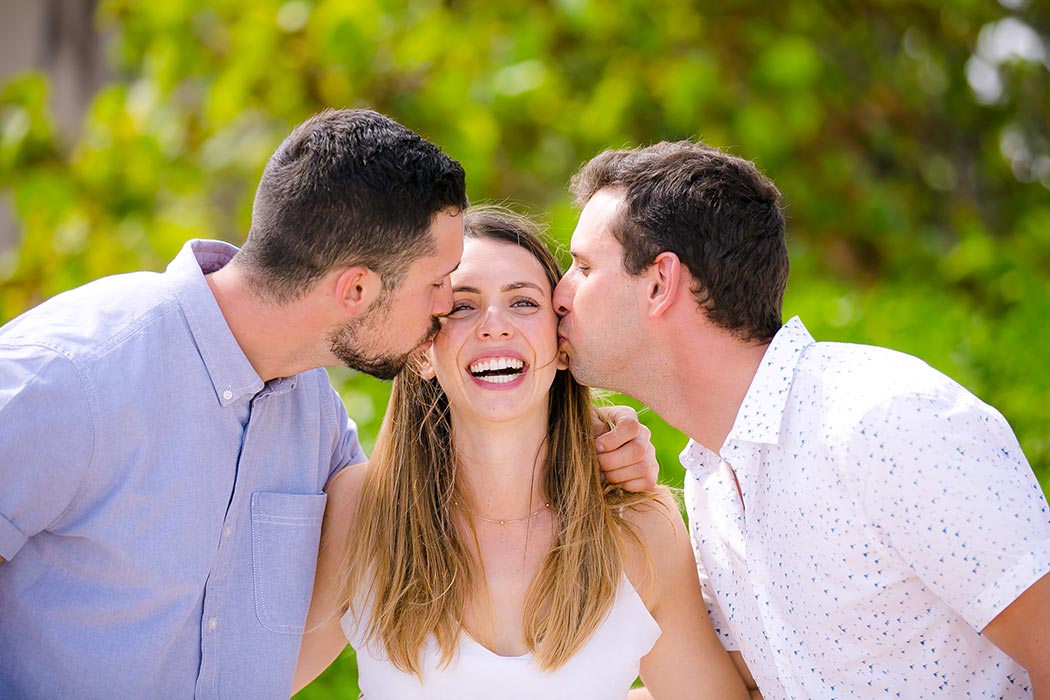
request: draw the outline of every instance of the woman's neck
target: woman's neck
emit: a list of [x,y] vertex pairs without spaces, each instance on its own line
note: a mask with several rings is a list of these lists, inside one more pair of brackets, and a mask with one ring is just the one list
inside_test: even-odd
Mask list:
[[458,420],[454,412],[452,416],[452,428],[457,455],[459,488],[469,508],[474,514],[485,518],[510,519],[526,516],[544,505],[546,498],[544,488],[547,428],[547,411],[532,411],[517,420],[497,423],[475,420]]

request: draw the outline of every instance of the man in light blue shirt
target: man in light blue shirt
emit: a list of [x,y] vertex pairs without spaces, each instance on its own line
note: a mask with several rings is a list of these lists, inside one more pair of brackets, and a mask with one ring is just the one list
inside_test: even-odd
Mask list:
[[196,683],[199,697],[278,696],[287,692],[285,674],[269,667],[276,653],[294,659],[312,579],[313,559],[326,497],[321,493],[331,473],[364,459],[354,428],[322,369],[264,382],[238,347],[203,277],[230,259],[237,249],[219,242],[189,242],[164,274],[139,273],[103,280],[58,297],[12,323],[3,331],[3,417],[0,552],[11,561],[0,566],[0,656],[0,697],[193,697]]
[[308,606],[328,478],[364,458],[356,430],[321,366],[342,363],[388,378],[430,337],[435,316],[447,312],[451,297],[446,280],[462,253],[461,211],[467,204],[460,164],[404,127],[370,111],[325,112],[300,126],[280,147],[266,167],[255,202],[251,232],[242,251],[220,242],[190,241],[163,274],[142,272],[103,279],[56,297],[0,328],[0,558],[0,671],[0,698],[287,698]]

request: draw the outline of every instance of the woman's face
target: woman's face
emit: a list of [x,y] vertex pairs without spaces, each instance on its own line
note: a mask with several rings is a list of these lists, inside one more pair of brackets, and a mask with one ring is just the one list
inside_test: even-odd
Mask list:
[[481,238],[470,238],[465,241],[461,264],[451,276],[453,295],[452,311],[441,321],[442,328],[428,353],[429,360],[456,416],[472,416],[490,421],[510,420],[541,407],[546,412],[548,392],[559,366],[557,327],[557,318],[551,303],[552,290],[541,264],[528,252],[518,246]]

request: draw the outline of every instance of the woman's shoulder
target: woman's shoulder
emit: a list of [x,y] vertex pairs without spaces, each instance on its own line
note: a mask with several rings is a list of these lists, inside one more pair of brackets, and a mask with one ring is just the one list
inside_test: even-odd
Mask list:
[[637,537],[626,539],[625,570],[628,578],[648,607],[652,607],[662,588],[661,583],[667,573],[673,570],[676,560],[683,556],[692,556],[692,550],[686,526],[673,491],[666,487],[659,487],[652,497],[623,507],[622,518]]
[[330,479],[325,489],[327,499],[324,520],[324,528],[331,538],[336,533],[346,533],[353,520],[368,473],[368,462],[347,466]]
[[325,492],[330,500],[352,498],[356,500],[362,489],[369,470],[369,462],[363,462],[345,467],[330,478],[325,488]]
[[623,506],[622,515],[624,521],[632,527],[647,547],[656,547],[665,546],[672,543],[678,535],[680,529],[685,530],[679,503],[673,490],[665,486],[658,486],[644,498]]

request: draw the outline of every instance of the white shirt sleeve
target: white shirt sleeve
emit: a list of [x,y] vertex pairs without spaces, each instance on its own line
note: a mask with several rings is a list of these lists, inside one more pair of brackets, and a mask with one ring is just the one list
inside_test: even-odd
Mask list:
[[726,651],[739,651],[739,645],[733,636],[729,626],[728,621],[711,590],[709,578],[702,563],[698,559],[697,564],[698,574],[702,589],[702,595],[708,615],[716,633]]
[[952,382],[945,382],[944,392],[922,393],[893,397],[868,413],[850,445],[851,461],[858,467],[864,511],[881,541],[931,589],[978,631],[1050,569],[1050,511],[1045,497],[1006,420],[995,410]]

